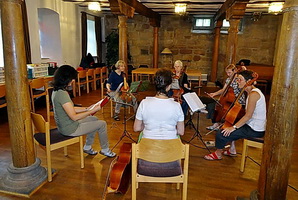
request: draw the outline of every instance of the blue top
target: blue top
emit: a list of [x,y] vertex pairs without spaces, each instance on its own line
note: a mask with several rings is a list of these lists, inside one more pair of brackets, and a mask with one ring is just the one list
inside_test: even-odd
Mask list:
[[120,83],[124,82],[124,72],[121,72],[121,73],[119,76],[114,70],[110,75],[107,82],[108,83],[111,85],[111,91],[115,91],[118,87]]

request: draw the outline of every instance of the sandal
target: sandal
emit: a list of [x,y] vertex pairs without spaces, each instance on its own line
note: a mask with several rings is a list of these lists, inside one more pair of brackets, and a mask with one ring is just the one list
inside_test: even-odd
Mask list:
[[97,155],[98,152],[96,151],[92,148],[88,150],[83,150],[83,152],[88,154],[91,155]]
[[118,115],[116,115],[113,117],[115,121],[120,121],[120,119]]
[[100,151],[99,153],[103,155],[111,158],[116,156],[116,153],[112,152],[110,149],[106,152],[104,152]]
[[210,154],[204,156],[204,159],[211,161],[217,160],[221,160],[222,158],[223,157],[218,157],[216,153],[214,152]]
[[235,153],[231,153],[229,149],[225,151],[224,150],[223,155],[232,157],[236,157],[238,155]]

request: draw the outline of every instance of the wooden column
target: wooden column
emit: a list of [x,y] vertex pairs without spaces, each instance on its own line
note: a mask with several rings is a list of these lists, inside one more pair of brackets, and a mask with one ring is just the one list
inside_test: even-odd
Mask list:
[[158,57],[159,53],[158,38],[159,27],[153,27],[153,68],[158,68],[158,61],[159,55]]
[[[126,16],[120,15],[118,16],[119,24],[118,26],[119,30],[119,59],[124,61],[127,65],[127,19],[128,17]],[[127,74],[127,66],[125,69],[125,73]]]
[[217,78],[218,61],[219,51],[220,32],[220,30],[222,26],[223,21],[222,20],[218,20],[216,23],[216,26],[214,30],[214,43],[213,52],[212,63],[211,76],[211,80],[209,81],[215,82]]
[[32,165],[35,161],[35,157],[31,124],[30,109],[30,102],[28,84],[27,76],[26,57],[24,39],[24,33],[22,21],[21,0],[3,0],[1,7],[2,30],[3,40],[5,75],[7,95],[6,93],[7,103],[8,115],[12,153],[13,166],[21,168],[22,167],[26,167]]
[[235,64],[236,52],[237,42],[238,26],[240,22],[240,19],[236,19],[230,18],[232,19],[229,19],[230,26],[228,32],[227,44],[226,53],[226,66],[230,64]]
[[6,193],[29,197],[33,192],[40,188],[42,183],[46,181],[47,175],[45,168],[40,166],[40,160],[35,157],[30,111],[29,91],[28,86],[26,60],[23,25],[21,7],[22,0],[0,0],[2,30],[5,73],[6,93],[8,116],[12,154],[12,164],[7,167],[4,177],[0,177],[0,191]]
[[298,0],[286,0],[284,6],[284,11],[278,50],[271,93],[267,122],[263,155],[258,187],[258,199],[262,200],[279,199],[286,199],[286,197],[291,160],[292,153],[293,139],[296,132],[298,113],[298,83],[297,79],[298,75],[298,53],[297,55],[298,47]]

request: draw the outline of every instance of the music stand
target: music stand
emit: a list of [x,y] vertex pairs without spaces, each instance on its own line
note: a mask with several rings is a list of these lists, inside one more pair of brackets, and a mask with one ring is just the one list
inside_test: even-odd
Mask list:
[[133,142],[137,142],[131,137],[131,134],[127,131],[126,126],[127,128],[126,121],[127,123],[126,108],[128,106],[132,106],[130,107],[134,106],[132,104],[116,101],[114,101],[114,102],[124,105],[124,111],[123,126],[123,132],[116,144],[113,146],[111,150],[112,150],[121,142],[124,137],[126,137],[133,141]]
[[[203,148],[195,144],[191,143],[195,138],[198,138],[203,144],[210,154],[211,152],[210,150],[204,141],[198,129],[199,125],[199,113],[205,111],[205,106],[201,101],[195,92],[191,92],[193,93],[187,93],[183,95],[184,98],[191,110],[190,118],[185,125],[185,127],[189,125],[196,131],[194,133],[190,140],[186,141],[187,140],[184,140],[185,142],[194,146],[198,148]],[[194,124],[192,119],[192,115],[194,114],[196,113],[198,114],[197,123],[197,128]]]

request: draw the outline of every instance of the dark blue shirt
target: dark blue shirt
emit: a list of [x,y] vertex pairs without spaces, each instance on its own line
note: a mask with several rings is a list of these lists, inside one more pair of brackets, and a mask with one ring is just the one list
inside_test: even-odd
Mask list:
[[111,91],[115,91],[118,88],[119,84],[123,82],[124,80],[123,76],[124,72],[120,72],[122,73],[119,75],[114,71],[110,74],[108,81],[106,82],[109,83],[111,86]]

